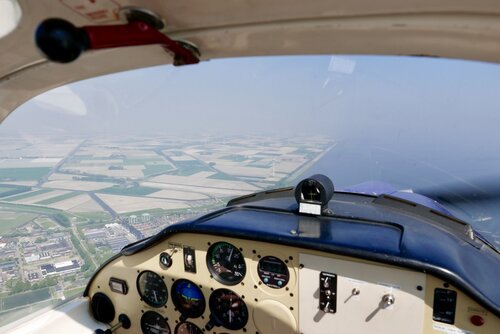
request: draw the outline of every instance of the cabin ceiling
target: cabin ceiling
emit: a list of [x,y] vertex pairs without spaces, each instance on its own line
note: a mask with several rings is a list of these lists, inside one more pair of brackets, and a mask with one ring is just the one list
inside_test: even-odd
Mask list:
[[160,15],[166,22],[166,33],[175,39],[184,39],[197,45],[201,52],[203,60],[231,57],[296,54],[355,54],[420,55],[500,62],[500,0],[422,0],[418,1],[402,0],[289,0],[187,0],[179,1],[170,0],[136,1],[114,0],[18,0],[22,14],[18,26],[8,35],[0,39],[0,122],[20,105],[38,94],[64,84],[100,75],[138,68],[171,63],[171,57],[159,46],[133,47],[87,52],[75,62],[65,65],[48,62],[35,47],[33,35],[38,24],[44,19],[54,17],[63,18],[78,26],[123,23],[117,14],[122,7],[135,6],[150,10]]

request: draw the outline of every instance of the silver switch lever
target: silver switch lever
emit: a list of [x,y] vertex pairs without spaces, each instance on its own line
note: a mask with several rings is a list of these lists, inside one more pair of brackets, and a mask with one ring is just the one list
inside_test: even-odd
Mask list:
[[383,308],[389,307],[395,303],[395,297],[391,294],[387,294],[382,297]]

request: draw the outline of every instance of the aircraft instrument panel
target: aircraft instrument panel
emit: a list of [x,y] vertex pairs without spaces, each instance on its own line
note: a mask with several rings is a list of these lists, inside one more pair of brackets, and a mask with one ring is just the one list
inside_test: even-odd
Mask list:
[[121,256],[106,265],[93,280],[89,289],[92,309],[97,319],[102,311],[113,326],[125,315],[130,321],[129,328],[118,328],[115,333],[159,333],[163,334],[212,333],[335,333],[339,334],[356,333],[498,333],[499,320],[463,293],[448,283],[425,273],[383,264],[288,246],[205,234],[179,233],[170,236],[162,242],[130,256]]

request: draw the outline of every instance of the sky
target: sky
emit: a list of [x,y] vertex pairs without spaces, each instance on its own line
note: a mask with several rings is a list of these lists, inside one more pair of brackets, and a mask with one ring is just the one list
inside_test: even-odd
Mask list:
[[213,60],[196,65],[180,67],[162,66],[110,75],[75,83],[40,96],[19,107],[0,127],[0,131],[38,131],[43,130],[74,133],[127,133],[164,132],[179,135],[215,134],[274,133],[279,135],[306,134],[320,134],[338,138],[360,133],[374,137],[391,134],[408,139],[419,137],[440,137],[454,141],[470,134],[479,141],[496,139],[496,125],[500,120],[500,93],[500,66],[484,63],[409,57],[343,56],[288,56]]

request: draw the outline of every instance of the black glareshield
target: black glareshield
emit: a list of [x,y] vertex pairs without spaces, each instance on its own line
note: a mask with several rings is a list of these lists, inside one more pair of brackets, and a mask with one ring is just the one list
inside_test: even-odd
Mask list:
[[295,197],[300,206],[301,203],[305,203],[309,204],[318,205],[323,209],[324,209],[332,197],[334,193],[334,187],[333,183],[327,176],[320,174],[316,174],[312,176],[303,180],[296,186],[295,191]]
[[35,41],[37,46],[49,60],[61,63],[68,63],[73,61],[79,57],[81,53],[88,49],[90,44],[87,35],[83,29],[75,27],[74,25],[67,21],[60,19],[52,18],[44,21],[39,25],[35,33]]

